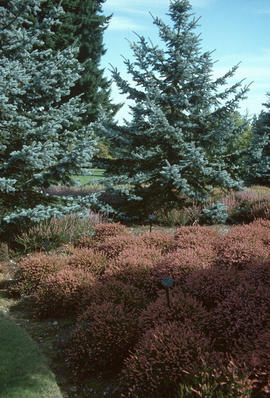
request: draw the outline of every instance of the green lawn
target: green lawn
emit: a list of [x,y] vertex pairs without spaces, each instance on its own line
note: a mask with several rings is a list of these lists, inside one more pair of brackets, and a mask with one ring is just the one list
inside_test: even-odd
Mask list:
[[89,182],[93,182],[95,180],[103,177],[104,175],[104,169],[93,169],[89,170],[91,173],[91,175],[75,175],[74,174],[73,179],[81,184],[81,185],[86,184]]
[[40,352],[36,345],[22,328],[17,325],[0,311],[0,398],[61,398],[62,396],[52,373],[49,369],[45,359]]

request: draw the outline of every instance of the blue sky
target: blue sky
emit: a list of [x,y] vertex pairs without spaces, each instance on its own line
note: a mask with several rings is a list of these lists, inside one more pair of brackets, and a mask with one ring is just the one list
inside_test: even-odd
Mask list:
[[[212,55],[212,59],[216,61],[214,68],[214,75],[219,76],[223,74],[236,64],[241,63],[234,79],[231,79],[230,83],[246,78],[246,83],[253,82],[249,91],[247,100],[242,101],[240,108],[241,113],[258,114],[262,109],[262,104],[266,99],[265,93],[270,90],[270,0],[191,0],[195,17],[201,17],[198,30],[201,34],[201,46],[204,51],[216,50]],[[109,64],[117,67],[123,77],[130,79],[126,72],[125,66],[123,62],[122,55],[132,60],[132,53],[127,40],[132,41],[136,40],[135,32],[149,38],[157,45],[159,41],[156,28],[153,24],[149,11],[155,16],[159,17],[165,21],[169,21],[167,14],[170,0],[107,0],[104,4],[103,9],[105,15],[113,14],[110,24],[104,35],[104,44],[107,51],[102,60],[102,65],[105,69],[106,76],[110,77]],[[114,84],[112,96],[115,102],[125,101],[118,91]],[[128,118],[128,103],[121,109],[117,117],[120,121],[123,117]]]

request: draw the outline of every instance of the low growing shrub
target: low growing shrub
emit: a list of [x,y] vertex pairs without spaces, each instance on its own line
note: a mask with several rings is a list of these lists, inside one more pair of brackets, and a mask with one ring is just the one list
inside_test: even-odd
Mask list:
[[161,251],[157,249],[137,246],[133,246],[122,251],[108,267],[104,275],[105,279],[109,279],[113,278],[122,281],[122,282],[135,287],[144,291],[148,298],[156,296],[156,287],[153,282],[153,270],[162,257]]
[[67,263],[70,267],[75,268],[80,268],[90,272],[95,275],[102,275],[106,268],[107,260],[106,256],[101,253],[96,253],[93,249],[83,248],[78,248],[73,250],[71,256],[67,258]]
[[81,308],[89,307],[92,303],[101,304],[107,301],[116,304],[123,304],[126,309],[133,310],[140,310],[146,306],[147,299],[144,293],[139,289],[133,286],[128,285],[118,280],[114,279],[109,279],[104,281],[96,281],[92,288],[85,292],[85,294],[82,298],[81,303]]
[[175,232],[174,238],[175,240],[175,246],[178,248],[184,249],[202,247],[204,248],[209,247],[214,248],[221,238],[221,236],[218,231],[208,227],[204,227],[197,225],[199,226],[191,226],[178,228]]
[[174,288],[170,290],[169,301],[169,306],[165,292],[162,292],[156,301],[150,303],[145,310],[143,310],[139,317],[139,326],[142,331],[145,331],[156,327],[160,324],[164,324],[168,322],[172,322],[176,321],[180,323],[184,323],[190,321],[194,327],[203,330],[203,324],[207,321],[208,313],[201,303],[199,302],[189,294],[185,294],[179,289]]
[[183,291],[191,295],[204,305],[206,309],[211,310],[224,300],[239,284],[242,279],[242,272],[232,269],[226,269],[217,267],[213,268],[199,269],[194,271],[187,276],[181,285]]
[[93,372],[100,371],[115,373],[121,368],[123,360],[127,357],[129,350],[133,348],[138,338],[138,333],[136,313],[129,311],[121,304],[116,304],[109,302],[105,302],[101,304],[93,304],[86,309],[78,319],[69,341],[69,345],[65,351],[65,360],[77,378],[82,378],[89,375]]
[[270,255],[270,251],[263,243],[258,240],[253,242],[251,246],[251,241],[243,240],[245,241],[232,243],[228,246],[224,243],[218,250],[216,265],[221,267],[237,269],[241,270],[251,264],[255,264],[258,262],[269,259]]
[[106,238],[103,242],[101,242],[96,246],[96,250],[103,253],[105,255],[110,259],[116,258],[124,249],[133,247],[137,247],[137,240],[135,236],[129,235],[118,235],[118,236]]
[[243,279],[239,285],[233,290],[228,295],[210,314],[209,332],[215,339],[215,343],[218,350],[232,352],[237,352],[238,346],[242,347],[241,351],[245,351],[246,342],[251,341],[255,341],[259,334],[270,328],[270,287],[262,283],[260,285],[251,281],[246,281]]
[[64,268],[56,273],[48,276],[44,281],[40,283],[33,295],[35,302],[35,315],[40,318],[60,316],[67,316],[75,313],[79,311],[82,297],[85,295],[85,291],[90,290],[95,282],[94,275],[82,269],[76,269]]
[[139,342],[134,351],[125,361],[119,382],[118,396],[125,398],[156,398],[175,397],[179,387],[179,384],[185,382],[186,376],[190,374],[195,374],[200,366],[200,359],[205,353],[210,351],[210,341],[202,333],[195,331],[189,324],[180,324],[177,322],[166,322],[153,329],[148,330]]
[[15,276],[16,280],[16,284],[12,289],[11,293],[18,293],[22,295],[27,295],[32,294],[36,290],[40,283],[46,279],[50,275],[54,274],[65,266],[65,260],[63,257],[59,257],[55,255],[48,255],[41,253],[36,254],[25,258],[20,262],[18,270]]
[[166,253],[171,250],[174,242],[172,235],[170,234],[159,231],[152,231],[139,236],[138,239],[138,245],[142,244],[144,246],[148,248],[155,248],[159,249],[163,252],[161,253]]
[[129,231],[127,227],[119,223],[103,223],[96,225],[94,228],[94,235],[96,240],[99,241],[103,241],[107,238],[109,237],[113,237],[121,235],[129,235]]
[[169,253],[163,257],[153,270],[154,280],[157,285],[160,286],[163,277],[169,277],[175,280],[175,284],[181,285],[181,284],[186,277],[195,270],[202,269],[210,267],[213,262],[215,258],[215,253],[212,248],[206,246],[205,248],[198,246],[197,248],[193,247],[182,249],[178,249]]
[[40,223],[29,228],[27,232],[23,232],[15,237],[15,242],[21,246],[24,253],[28,253],[37,250],[41,250],[46,251],[54,249],[60,246],[77,240],[81,235],[92,231],[96,221],[93,217],[83,218],[73,215],[68,215],[61,218],[53,218],[40,222]]

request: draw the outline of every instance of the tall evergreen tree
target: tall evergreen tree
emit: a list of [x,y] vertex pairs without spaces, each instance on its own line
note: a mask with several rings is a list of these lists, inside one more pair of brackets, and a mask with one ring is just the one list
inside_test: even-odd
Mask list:
[[247,160],[247,166],[248,170],[247,179],[247,184],[251,185],[254,184],[258,184],[268,186],[270,186],[270,92],[266,94],[268,96],[267,101],[263,105],[265,108],[254,121],[253,126],[253,137],[250,149],[248,153]]
[[113,68],[112,75],[122,93],[136,103],[130,107],[132,119],[119,126],[103,118],[100,127],[117,149],[117,161],[104,164],[111,177],[107,182],[109,191],[119,197],[120,213],[124,216],[134,216],[140,212],[147,214],[160,207],[181,206],[189,199],[203,202],[214,188],[235,189],[240,187],[239,173],[240,167],[239,162],[241,149],[237,143],[244,129],[232,115],[237,109],[239,101],[244,98],[248,88],[240,82],[228,87],[227,82],[234,74],[238,66],[235,66],[223,76],[217,79],[212,78],[213,63],[210,52],[201,52],[199,35],[195,32],[198,22],[190,12],[191,6],[188,0],[175,0],[170,3],[168,14],[172,23],[168,25],[158,18],[153,18],[153,22],[158,28],[162,46],[157,46],[140,35],[137,42],[131,44],[135,61],[125,60],[125,64],[133,82],[126,81],[120,75],[117,69]]
[[[112,16],[104,16],[102,13],[102,5],[106,0],[62,0],[61,4],[65,12],[61,17],[61,24],[54,27],[54,34],[46,37],[46,45],[54,50],[62,50],[70,46],[75,42],[79,49],[77,57],[79,61],[84,67],[82,72],[80,78],[72,89],[70,96],[82,95],[82,101],[87,104],[87,111],[84,115],[83,119],[86,124],[96,120],[100,106],[109,114],[113,115],[119,110],[120,105],[113,104],[110,97],[111,91],[111,82],[104,77],[104,70],[100,66],[101,59],[106,51],[103,44],[103,35]],[[57,0],[45,0],[42,4],[42,14],[46,13],[60,2]]]
[[72,185],[71,174],[80,173],[82,167],[89,163],[95,150],[92,128],[85,126],[78,130],[74,130],[74,125],[80,122],[81,116],[85,111],[85,107],[79,98],[71,98],[68,102],[62,103],[62,98],[68,95],[78,78],[82,68],[76,58],[78,49],[71,47],[55,52],[44,47],[44,39],[57,21],[57,14],[61,10],[53,10],[38,23],[33,23],[34,17],[39,11],[40,0],[6,0],[6,7],[0,7],[0,171],[0,233],[30,222],[37,221],[81,209],[79,204],[68,202],[61,203],[54,197],[44,194],[44,189],[54,184]]

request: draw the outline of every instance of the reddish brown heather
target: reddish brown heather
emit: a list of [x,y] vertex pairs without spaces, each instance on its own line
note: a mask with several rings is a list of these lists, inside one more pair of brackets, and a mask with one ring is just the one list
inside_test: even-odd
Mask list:
[[148,296],[152,297],[156,292],[156,287],[153,282],[153,270],[155,266],[162,257],[162,254],[160,250],[155,248],[150,248],[138,246],[133,246],[122,251],[116,258],[114,262],[110,263],[104,275],[105,279],[109,279],[114,278],[123,282],[129,285],[131,285],[143,290]]
[[217,349],[224,351],[233,352],[237,350],[237,346],[241,344],[243,351],[245,347],[245,342],[254,341],[262,333],[270,328],[270,286],[263,283],[254,283],[250,280],[246,280],[243,278],[238,286],[233,290],[228,295],[210,314],[210,321],[209,325],[211,325],[209,332],[216,340]]
[[106,302],[111,302],[115,304],[122,304],[128,309],[133,310],[137,309],[137,310],[141,309],[145,307],[147,303],[147,299],[143,291],[133,286],[124,283],[118,280],[112,278],[104,281],[96,281],[92,288],[87,290],[82,298],[80,306],[82,309],[94,303],[99,304]]
[[96,240],[94,236],[90,235],[82,235],[76,240],[75,245],[76,247],[81,248],[94,248],[96,244]]
[[174,238],[175,240],[175,246],[178,248],[185,249],[197,247],[207,247],[214,248],[219,241],[222,237],[220,233],[216,230],[210,228],[199,226],[182,226],[176,230]]
[[81,311],[81,307],[80,305],[82,297],[84,296],[86,291],[91,289],[95,282],[95,277],[90,273],[82,269],[75,269],[65,268],[55,273],[50,275],[42,282],[40,284],[33,295],[35,303],[35,312],[37,317],[41,318],[53,316],[67,316]]
[[118,236],[106,238],[104,241],[100,242],[97,244],[95,249],[100,252],[104,253],[109,259],[112,259],[116,257],[126,248],[133,247],[135,246],[137,251],[138,250],[137,243],[137,239],[135,236],[131,235],[118,235]]
[[80,268],[88,271],[95,275],[102,275],[106,269],[107,260],[106,256],[101,253],[96,253],[93,249],[85,248],[78,248],[73,250],[71,256],[67,258],[67,264],[73,268]]
[[182,289],[186,292],[192,295],[204,305],[207,309],[211,310],[215,307],[227,297],[233,289],[234,289],[238,286],[241,280],[242,276],[240,271],[229,269],[219,268],[214,268],[202,269],[196,270],[188,275],[181,285]]
[[110,370],[114,372],[120,369],[123,361],[134,346],[138,338],[137,317],[136,312],[129,311],[121,304],[115,304],[110,302],[106,302],[101,304],[93,304],[87,308],[79,318],[71,337],[70,344],[66,351],[66,361],[71,367],[76,376],[79,377],[86,375],[90,376],[88,372],[101,370],[106,371]]
[[181,382],[185,382],[187,375],[196,373],[201,364],[200,358],[204,356],[204,352],[211,352],[211,342],[200,332],[195,330],[188,324],[180,324],[177,322],[167,322],[152,329],[148,330],[141,339],[133,353],[125,360],[119,383],[119,396],[126,398],[146,398],[168,397],[169,392],[173,398]]
[[114,237],[120,235],[129,235],[130,233],[127,227],[118,223],[101,223],[92,228],[94,229],[95,237],[96,241],[102,241],[109,237]]
[[220,267],[237,269],[241,270],[252,264],[255,264],[261,261],[264,261],[270,258],[270,250],[259,240],[254,240],[252,243],[248,240],[241,241],[231,242],[230,245],[225,245],[225,241],[219,248],[215,265]]
[[153,270],[154,280],[157,285],[160,286],[163,277],[169,277],[174,279],[176,285],[180,285],[187,276],[188,275],[195,270],[202,269],[210,267],[213,262],[215,257],[215,253],[213,249],[209,246],[203,247],[198,246],[193,248],[178,249],[165,255]]
[[48,276],[55,273],[61,269],[65,266],[65,258],[56,256],[56,255],[51,256],[41,253],[39,253],[25,258],[20,262],[18,271],[16,276],[17,278],[17,283],[15,289],[21,294],[30,294],[34,292],[41,282],[45,280]]
[[149,232],[139,236],[138,241],[138,245],[142,244],[142,246],[145,246],[151,248],[155,248],[159,249],[163,252],[161,253],[166,253],[171,250],[174,243],[173,235],[159,231],[152,231],[151,233]]
[[154,328],[163,323],[176,321],[182,323],[190,321],[194,327],[203,330],[204,322],[207,322],[208,317],[208,313],[201,303],[199,302],[189,294],[185,294],[178,289],[174,288],[170,292],[169,307],[165,293],[166,292],[162,292],[156,301],[150,303],[147,307],[141,314],[139,318],[139,326],[142,331]]

